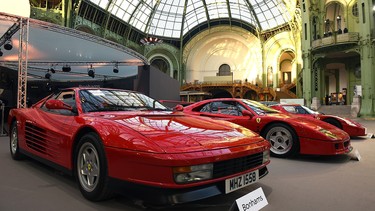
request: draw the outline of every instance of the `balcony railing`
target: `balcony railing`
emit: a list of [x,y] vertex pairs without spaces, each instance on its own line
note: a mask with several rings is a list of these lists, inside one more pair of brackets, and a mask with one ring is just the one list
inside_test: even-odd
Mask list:
[[331,36],[315,40],[312,43],[312,50],[324,47],[338,44],[342,44],[357,43],[359,40],[359,33],[357,32],[349,32],[347,33],[339,34],[335,34],[335,33]]

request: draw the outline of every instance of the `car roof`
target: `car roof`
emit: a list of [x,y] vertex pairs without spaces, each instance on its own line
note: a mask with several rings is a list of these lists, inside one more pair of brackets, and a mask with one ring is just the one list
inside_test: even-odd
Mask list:
[[77,91],[80,90],[119,90],[131,92],[135,92],[137,91],[129,90],[121,89],[111,88],[97,87],[87,86],[84,86],[80,87],[74,87],[64,88],[58,91],[69,90],[73,90]]
[[278,104],[270,105],[270,107],[273,106],[302,106],[300,104],[296,104],[289,103],[285,104]]

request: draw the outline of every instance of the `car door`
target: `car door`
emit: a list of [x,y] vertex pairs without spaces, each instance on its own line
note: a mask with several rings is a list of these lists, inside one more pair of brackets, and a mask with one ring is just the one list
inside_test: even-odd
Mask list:
[[[73,136],[72,123],[76,114],[72,111],[61,109],[47,109],[44,102],[39,108],[35,108],[35,114],[34,121],[28,121],[29,127],[34,131],[39,131],[30,136],[31,142],[27,145],[39,156],[63,166],[69,166],[71,140]],[[76,106],[74,90],[66,90],[54,95],[50,99],[58,99],[71,106]]]

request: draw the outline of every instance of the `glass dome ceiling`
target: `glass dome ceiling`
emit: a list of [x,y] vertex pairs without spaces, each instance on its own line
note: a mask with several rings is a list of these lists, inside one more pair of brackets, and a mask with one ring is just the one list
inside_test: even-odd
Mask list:
[[286,23],[291,19],[285,3],[290,1],[274,0],[111,0],[89,0],[93,3],[106,10],[120,19],[130,24],[134,27],[145,33],[163,37],[180,38],[195,27],[201,24],[216,20],[225,19],[230,21],[233,20],[244,22],[252,26],[259,31],[265,31]]

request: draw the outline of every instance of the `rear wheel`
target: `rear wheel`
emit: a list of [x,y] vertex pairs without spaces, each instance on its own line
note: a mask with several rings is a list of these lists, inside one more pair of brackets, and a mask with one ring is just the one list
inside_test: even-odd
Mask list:
[[24,158],[24,155],[21,153],[19,149],[18,134],[17,122],[15,121],[13,121],[11,125],[10,132],[10,136],[9,134],[10,140],[10,149],[11,157],[15,160],[20,160]]
[[104,148],[100,139],[97,134],[93,133],[88,133],[82,137],[79,141],[75,151],[75,175],[78,182],[80,190],[83,196],[87,199],[93,201],[99,201],[107,199],[111,197],[112,193],[108,187],[108,179],[107,163],[104,151]]
[[289,157],[295,155],[299,152],[299,143],[298,138],[294,131],[288,126],[284,124],[280,124],[278,123],[279,124],[274,124],[268,127],[264,132],[262,136],[267,140],[269,141],[271,145],[271,150],[270,148],[271,155],[275,156],[276,157],[283,157],[281,158]]

